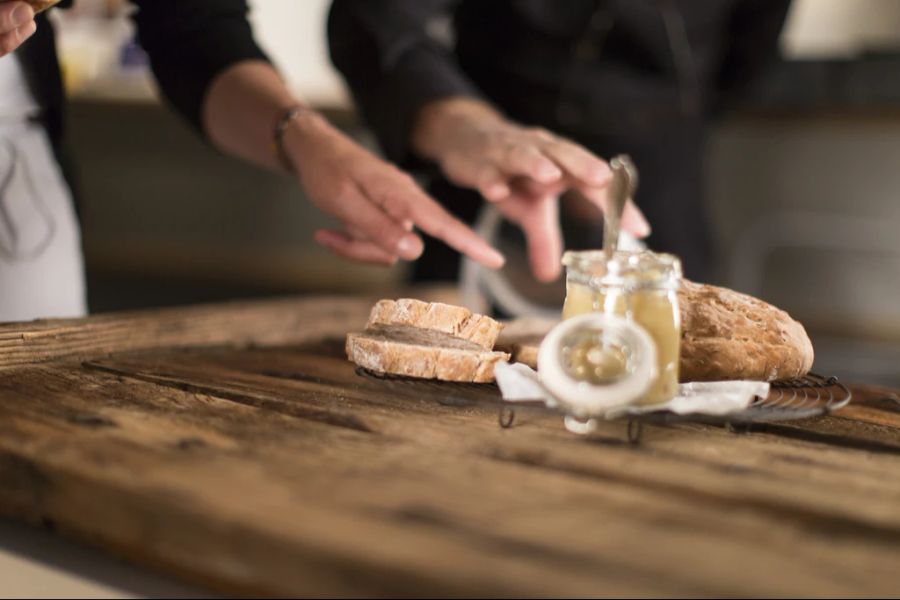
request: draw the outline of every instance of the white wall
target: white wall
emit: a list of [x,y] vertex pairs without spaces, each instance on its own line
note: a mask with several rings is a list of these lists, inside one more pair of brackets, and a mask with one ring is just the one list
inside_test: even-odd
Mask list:
[[900,3],[896,0],[794,0],[782,42],[785,53],[790,57],[852,56],[868,49],[900,49]]
[[288,79],[293,89],[304,98],[317,105],[343,106],[348,104],[348,97],[338,73],[334,70],[328,57],[325,28],[326,18],[330,0],[251,0],[251,17],[259,43],[264,47]]

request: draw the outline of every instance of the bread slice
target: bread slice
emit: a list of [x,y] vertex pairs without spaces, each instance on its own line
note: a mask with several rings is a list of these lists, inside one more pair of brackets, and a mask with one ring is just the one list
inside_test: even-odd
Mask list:
[[494,380],[494,367],[500,360],[509,360],[510,354],[491,351],[503,325],[487,316],[475,314],[463,307],[404,298],[397,300],[381,300],[373,306],[364,332],[347,334],[346,349],[349,360],[364,368],[381,373],[460,382],[490,382]]
[[[708,381],[742,379],[765,380],[790,379],[806,375],[812,367],[814,356],[813,346],[802,325],[783,311],[758,299],[724,288],[684,280],[678,293],[682,327],[680,369],[680,381]],[[515,322],[506,327],[497,343],[498,349],[510,352],[514,360],[536,368],[538,346],[553,323],[539,322],[523,326]]]
[[412,327],[444,333],[455,338],[471,341],[487,351],[492,349],[503,325],[490,317],[473,313],[466,308],[437,302],[431,303],[405,298],[396,300],[380,300],[372,309],[366,328],[398,326]]
[[347,355],[351,361],[362,367],[376,372],[457,382],[490,382],[494,380],[494,368],[498,361],[510,359],[509,354],[486,350],[474,342],[439,331],[400,325],[370,327],[365,332],[348,334],[346,342]]

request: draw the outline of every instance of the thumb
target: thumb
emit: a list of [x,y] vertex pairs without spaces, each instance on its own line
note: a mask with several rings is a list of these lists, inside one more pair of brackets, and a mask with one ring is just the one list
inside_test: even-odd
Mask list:
[[556,197],[547,197],[535,203],[528,215],[520,222],[526,237],[530,264],[535,277],[541,282],[550,282],[557,278],[561,271],[560,259],[562,251],[562,235],[559,220],[558,202]]
[[641,211],[637,207],[633,201],[629,200],[624,207],[621,222],[621,228],[639,238],[644,238],[650,235],[651,231],[651,227]]

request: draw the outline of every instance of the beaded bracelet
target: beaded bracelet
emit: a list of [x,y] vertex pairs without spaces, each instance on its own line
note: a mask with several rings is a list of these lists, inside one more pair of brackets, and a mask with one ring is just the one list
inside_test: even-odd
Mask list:
[[287,170],[293,172],[294,167],[283,145],[283,138],[286,130],[291,121],[300,114],[307,112],[313,112],[312,108],[302,105],[295,105],[286,110],[279,119],[276,124],[273,133],[272,150],[276,157]]

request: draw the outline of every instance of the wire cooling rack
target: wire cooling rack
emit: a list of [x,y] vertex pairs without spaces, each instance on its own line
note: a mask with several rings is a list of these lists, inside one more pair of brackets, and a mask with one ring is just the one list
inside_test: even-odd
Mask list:
[[777,421],[808,418],[823,415],[847,405],[852,397],[851,391],[835,377],[825,377],[812,373],[804,377],[794,379],[773,381],[770,385],[770,394],[765,398],[756,397],[747,408],[742,411],[727,415],[725,419],[732,423],[764,421]]
[[[769,394],[764,398],[756,397],[746,409],[722,415],[690,414],[679,415],[668,411],[658,411],[620,417],[627,420],[627,434],[629,442],[636,443],[640,441],[644,422],[661,424],[692,421],[724,426],[730,429],[746,428],[755,423],[804,419],[824,415],[848,405],[852,397],[851,390],[835,377],[826,377],[811,373],[803,377],[771,382]],[[387,388],[402,395],[423,396],[434,396],[440,404],[448,406],[495,406],[498,410],[498,424],[504,428],[514,427],[518,411],[529,411],[561,415],[560,411],[535,402],[511,402],[503,400],[496,384],[448,382],[372,372],[360,367],[356,371],[359,376],[380,382]]]

